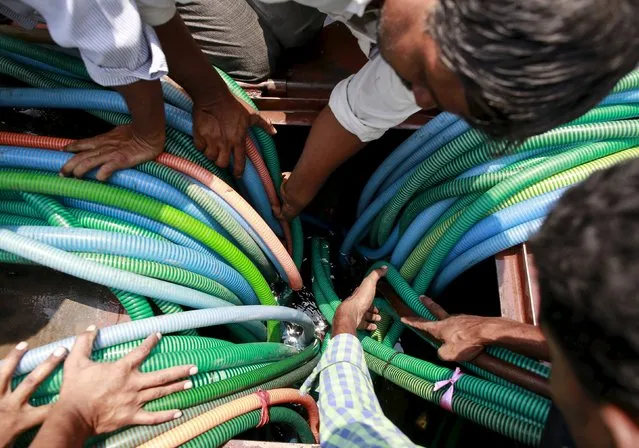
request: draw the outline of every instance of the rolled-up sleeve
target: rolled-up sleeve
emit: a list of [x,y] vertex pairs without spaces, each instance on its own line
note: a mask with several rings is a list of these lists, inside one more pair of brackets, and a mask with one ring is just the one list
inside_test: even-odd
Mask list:
[[331,94],[329,106],[339,123],[347,130],[358,137],[363,142],[371,141],[380,137],[389,129],[403,122],[413,114],[420,110],[416,103],[412,92],[406,88],[399,77],[394,71],[381,57],[377,56],[369,61],[359,72],[337,84]]
[[146,1],[142,7],[145,20],[136,3],[132,0],[23,0],[40,13],[46,21],[52,38],[59,46],[78,49],[92,79],[103,86],[113,86],[130,84],[140,80],[155,80],[168,73],[168,66],[157,37],[151,25],[159,25],[169,20],[172,16],[167,17],[173,7],[173,14],[176,6],[174,0]]

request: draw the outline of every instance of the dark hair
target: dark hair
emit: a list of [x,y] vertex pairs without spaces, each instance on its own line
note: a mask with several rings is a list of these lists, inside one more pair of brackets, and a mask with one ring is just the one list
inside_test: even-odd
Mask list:
[[538,269],[541,298],[541,320],[562,350],[582,385],[595,399],[616,404],[634,417],[639,417],[639,160],[633,160],[596,173],[579,185],[567,191],[547,218],[539,233],[530,241]]
[[546,131],[579,117],[597,104],[613,87],[618,80],[634,68],[639,61],[639,0],[491,0],[439,0],[427,26],[440,47],[442,60],[460,79],[464,86],[472,117],[467,117],[471,123],[491,136],[517,142]]

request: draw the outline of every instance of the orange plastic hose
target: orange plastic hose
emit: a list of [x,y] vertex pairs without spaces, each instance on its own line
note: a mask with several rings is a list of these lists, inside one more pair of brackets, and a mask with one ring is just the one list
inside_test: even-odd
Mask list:
[[[272,208],[280,208],[281,204],[271,177],[267,167],[261,155],[250,137],[247,136],[246,141],[246,154],[253,164],[261,180]],[[292,235],[288,221],[279,219],[279,221],[282,227],[287,248],[289,254],[292,254]]]
[[[172,448],[177,447],[213,428],[231,419],[262,407],[262,402],[257,394],[252,394],[222,405],[210,411],[204,413],[154,438],[139,446],[139,448]],[[268,404],[275,405],[293,403],[303,405],[308,413],[310,429],[316,441],[319,442],[319,412],[315,401],[308,395],[301,395],[298,390],[287,388],[285,389],[276,389],[263,392],[269,397]]]
[[303,285],[301,276],[291,257],[278,238],[267,224],[248,202],[227,184],[209,171],[189,161],[167,153],[163,153],[155,160],[158,162],[194,178],[207,186],[222,198],[246,219],[280,263],[288,278],[290,287],[295,290],[301,289]]
[[37,148],[56,150],[63,150],[69,144],[76,140],[70,139],[26,134],[6,132],[0,132],[0,145],[20,146],[24,147]]

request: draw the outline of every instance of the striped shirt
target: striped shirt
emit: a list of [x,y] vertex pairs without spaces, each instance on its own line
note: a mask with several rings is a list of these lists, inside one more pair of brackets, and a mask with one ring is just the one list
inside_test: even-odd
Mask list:
[[301,388],[301,393],[306,395],[319,376],[319,383],[320,441],[322,447],[331,448],[341,448],[353,446],[378,448],[387,447],[399,448],[416,446],[384,415],[377,399],[369,372],[364,359],[364,355],[359,339],[349,334],[340,334],[332,339],[319,363]]
[[113,86],[130,84],[139,80],[155,80],[168,73],[168,67],[158,39],[152,27],[166,23],[173,17],[176,11],[175,0],[0,0],[0,13],[10,18],[25,27],[33,27],[41,16],[46,23],[52,38],[58,45],[68,48],[77,48],[92,79],[97,83],[104,86]]

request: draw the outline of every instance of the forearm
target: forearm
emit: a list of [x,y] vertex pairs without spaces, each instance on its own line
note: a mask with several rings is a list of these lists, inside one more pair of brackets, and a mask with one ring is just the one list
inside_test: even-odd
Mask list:
[[365,143],[361,142],[358,137],[346,130],[338,121],[329,107],[325,107],[318,116],[312,127],[303,151],[286,185],[287,191],[295,193],[295,198],[303,203],[297,205],[304,207],[312,200],[333,171],[364,147]]
[[30,446],[33,448],[82,448],[87,439],[93,435],[90,426],[67,406],[62,402],[58,402],[38,432],[35,439]]
[[543,360],[550,360],[549,349],[545,338],[539,327],[532,325],[521,323],[503,318],[488,318],[485,324],[482,328],[482,337],[486,345],[494,345],[509,349],[518,353],[538,359]]
[[225,97],[231,94],[221,77],[211,65],[191,35],[177,12],[167,23],[154,27],[162,46],[169,68],[171,78],[181,85],[189,94],[195,103],[210,105],[218,101],[220,97]]
[[155,142],[159,139],[163,144],[166,124],[164,109],[164,101],[161,86],[159,81],[149,81],[141,80],[132,84],[116,87],[116,89],[124,98],[126,102],[132,118],[132,125],[136,136],[144,138],[145,140]]

